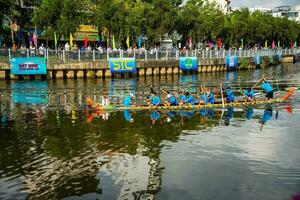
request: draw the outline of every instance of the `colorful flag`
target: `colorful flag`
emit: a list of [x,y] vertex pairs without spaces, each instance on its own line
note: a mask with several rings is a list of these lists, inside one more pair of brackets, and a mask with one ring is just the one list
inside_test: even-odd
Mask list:
[[140,35],[138,38],[138,48],[141,48],[142,44],[142,37]]
[[265,48],[268,48],[268,41],[266,39],[265,44]]
[[55,31],[54,33],[54,40],[55,48],[57,48],[57,36]]
[[293,47],[296,48],[297,48],[297,41],[295,41]]
[[89,36],[85,35],[84,42],[84,47],[87,47],[88,45],[88,37]]
[[72,49],[73,45],[73,37],[71,32],[70,34],[70,46]]
[[114,36],[112,36],[112,48],[115,49],[116,49],[115,40]]
[[220,38],[218,38],[217,42],[217,46],[220,50],[222,47],[222,39]]
[[293,47],[293,41],[291,39],[290,44],[290,49],[294,48]]
[[274,39],[272,42],[272,49],[276,48],[275,41]]
[[130,46],[130,40],[128,35],[127,34],[126,45],[127,43],[127,48],[131,47]]
[[37,48],[37,36],[35,31],[33,34],[33,42],[35,47]]
[[192,46],[192,37],[190,35],[189,40],[189,47],[191,50]]

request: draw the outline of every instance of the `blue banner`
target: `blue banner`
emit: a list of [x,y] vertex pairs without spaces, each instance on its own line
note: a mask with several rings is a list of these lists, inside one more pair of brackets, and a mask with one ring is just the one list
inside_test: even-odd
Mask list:
[[179,64],[180,70],[197,70],[198,66],[198,59],[195,57],[180,57],[179,60]]
[[125,73],[129,72],[132,73],[136,72],[136,62],[135,58],[110,58],[109,61],[109,65],[111,73]]
[[47,73],[46,58],[32,57],[30,58],[14,58],[10,60],[11,74],[20,75],[38,75],[45,74]]
[[261,57],[259,55],[255,55],[253,58],[253,61],[254,65],[260,65],[261,63]]
[[11,84],[12,94],[12,100],[14,103],[27,104],[47,104],[47,95],[48,83],[44,81],[40,82],[41,81],[23,81],[21,82],[15,82]]
[[226,67],[230,67],[234,68],[238,67],[238,57],[236,56],[226,56],[225,63],[226,61]]

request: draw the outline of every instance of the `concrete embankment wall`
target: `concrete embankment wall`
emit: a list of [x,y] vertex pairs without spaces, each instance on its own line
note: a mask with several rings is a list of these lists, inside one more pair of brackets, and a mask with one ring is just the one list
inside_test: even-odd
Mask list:
[[[137,69],[137,73],[111,74],[109,69],[107,61],[99,61],[91,62],[93,61],[83,62],[47,62],[47,75],[17,76],[10,73],[10,68],[9,63],[5,62],[0,62],[0,79],[10,79],[14,80],[17,79],[21,80],[26,79],[58,79],[67,78],[71,79],[82,78],[98,78],[121,77],[147,76],[160,75],[172,74],[174,75],[187,73],[179,69],[179,60],[137,60],[136,63]],[[198,59],[198,71],[188,72],[189,73],[207,73],[227,71],[232,69],[225,67],[225,58],[220,58],[216,59]],[[253,63],[252,58],[239,58],[239,66],[234,70],[241,70],[252,69],[257,67]],[[273,62],[270,61],[269,57],[262,57],[262,63],[259,67],[266,67],[274,65],[279,64],[278,56],[273,56]],[[286,55],[282,57],[282,63],[293,63],[300,60],[300,56],[290,55]]]

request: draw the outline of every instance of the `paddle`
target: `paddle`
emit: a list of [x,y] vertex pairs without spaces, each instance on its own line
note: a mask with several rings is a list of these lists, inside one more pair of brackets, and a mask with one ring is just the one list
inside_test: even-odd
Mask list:
[[222,101],[222,107],[225,108],[224,98],[223,93],[223,91],[222,84],[220,84],[221,93]]
[[254,85],[251,89],[252,91],[254,89],[263,78],[265,75],[262,75],[261,77]]

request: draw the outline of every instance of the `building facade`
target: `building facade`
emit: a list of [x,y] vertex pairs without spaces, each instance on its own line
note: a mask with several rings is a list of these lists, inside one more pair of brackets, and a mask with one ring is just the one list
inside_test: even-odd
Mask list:
[[295,21],[300,22],[300,5],[298,5],[293,8],[290,6],[283,6],[275,7],[272,11],[272,15],[275,17],[288,17],[289,20],[291,20]]

